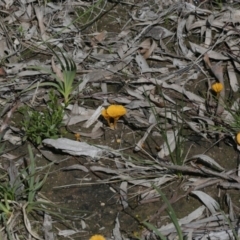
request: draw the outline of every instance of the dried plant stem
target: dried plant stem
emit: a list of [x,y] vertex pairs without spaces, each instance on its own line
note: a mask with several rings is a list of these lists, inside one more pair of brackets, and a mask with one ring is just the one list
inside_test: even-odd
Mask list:
[[[191,173],[203,175],[219,177],[219,178],[231,181],[234,181],[240,183],[240,177],[236,176],[229,175],[225,173],[222,172],[220,173],[201,167],[195,168],[184,166],[175,165],[171,165],[165,164],[161,162],[157,163],[162,167],[176,171],[180,172]],[[166,160],[162,159],[160,160],[164,161]]]

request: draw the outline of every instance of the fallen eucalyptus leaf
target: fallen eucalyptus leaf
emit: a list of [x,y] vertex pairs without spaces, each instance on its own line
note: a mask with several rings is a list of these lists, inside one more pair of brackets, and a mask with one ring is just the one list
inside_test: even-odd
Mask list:
[[195,155],[188,159],[187,161],[189,161],[193,159],[201,159],[202,161],[207,163],[212,166],[212,167],[218,169],[216,170],[224,171],[225,169],[218,164],[215,160],[208,156],[204,154],[198,154],[200,155]]
[[84,142],[80,142],[72,140],[65,138],[60,138],[58,139],[45,139],[43,140],[43,144],[50,147],[53,147],[67,153],[71,155],[80,156],[85,156],[90,157],[94,159],[99,159],[103,155],[104,151],[99,148],[90,145]]
[[164,158],[164,157],[169,155],[171,151],[172,152],[173,152],[176,146],[176,141],[179,136],[178,135],[178,130],[174,131],[170,130],[163,134],[167,135],[164,137],[166,138],[164,142],[160,147],[161,149],[158,153],[158,157],[160,158]]
[[122,235],[120,231],[120,224],[117,216],[115,220],[115,225],[113,230],[113,234],[114,240],[123,240]]
[[[195,210],[187,216],[178,220],[179,225],[181,226],[185,224],[187,224],[199,218],[203,215],[203,213],[206,208],[205,206],[201,206]],[[158,229],[159,231],[165,235],[171,233],[173,231],[175,231],[175,227],[173,223],[172,223],[165,225]]]
[[53,240],[54,240],[54,235],[52,231],[52,219],[50,215],[48,215],[45,211],[44,216],[43,228],[44,234],[44,239]]
[[230,83],[231,89],[232,87],[233,92],[237,92],[239,89],[239,85],[236,74],[234,70],[233,64],[229,61],[228,62],[227,70],[228,74]]
[[127,186],[128,188],[128,183],[127,181],[123,181],[120,186],[120,191],[121,203],[123,207],[123,209],[126,209],[128,206],[128,197],[127,192],[128,194],[128,190]]
[[210,59],[211,58],[217,60],[227,60],[230,58],[227,56],[225,56],[222,54],[213,50],[205,48],[201,46],[191,42],[189,42],[190,45],[192,50],[194,53],[198,53],[203,54],[203,55],[207,53]]
[[210,211],[213,215],[214,214],[218,211],[219,211],[220,207],[217,201],[212,198],[212,197],[205,193],[201,191],[192,191],[191,193],[197,196],[204,204]]

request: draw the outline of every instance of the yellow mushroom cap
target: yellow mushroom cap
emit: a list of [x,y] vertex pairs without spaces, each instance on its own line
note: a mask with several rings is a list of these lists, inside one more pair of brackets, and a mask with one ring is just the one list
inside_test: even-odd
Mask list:
[[117,122],[120,117],[126,114],[126,108],[121,105],[110,105],[107,109],[103,109],[101,113],[104,118],[105,118],[108,123],[109,127],[114,130],[115,129],[117,128]]
[[223,88],[223,84],[221,83],[220,83],[217,82],[213,84],[211,88],[213,88],[211,89],[217,93],[221,92]]
[[236,141],[239,146],[240,144],[240,132],[238,132],[236,136]]
[[94,235],[88,240],[105,240],[105,238],[101,235]]
[[126,112],[126,108],[121,105],[111,105],[107,108],[106,112],[109,117],[114,118],[119,118],[124,115],[125,115],[127,111]]
[[101,113],[102,115],[105,119],[109,119],[110,117],[108,114],[106,109],[103,109]]

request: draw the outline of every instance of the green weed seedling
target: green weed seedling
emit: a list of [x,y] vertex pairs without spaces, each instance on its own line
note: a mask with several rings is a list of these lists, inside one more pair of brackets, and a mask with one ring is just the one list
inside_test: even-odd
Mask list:
[[58,91],[63,97],[65,106],[67,106],[72,98],[71,94],[76,87],[75,85],[74,87],[74,81],[76,74],[76,66],[75,62],[71,59],[66,58],[60,49],[61,56],[63,60],[61,60],[61,59],[57,53],[48,45],[48,46],[50,50],[57,59],[61,66],[62,73],[62,77],[47,69],[41,67],[35,66],[31,66],[30,68],[32,69],[39,70],[47,74],[49,74],[56,80],[54,81],[49,81],[43,82],[39,84],[36,84],[32,86],[26,90],[24,91],[28,91],[37,87],[37,86],[44,87],[52,87]]
[[36,165],[36,160],[30,146],[28,146],[29,158],[25,159],[25,168],[19,168],[14,165],[10,166],[10,171],[2,170],[6,174],[0,178],[1,182],[0,187],[0,239],[29,239],[30,234],[35,239],[43,239],[37,234],[42,234],[42,217],[44,214],[48,214],[56,220],[58,220],[72,228],[66,219],[75,218],[80,219],[79,213],[84,213],[75,209],[70,209],[64,208],[46,199],[40,192],[41,189],[49,176],[50,168],[53,162],[44,166],[41,170],[41,172],[38,171]]
[[51,138],[55,139],[61,136],[60,129],[62,122],[62,121],[64,114],[64,108],[63,106],[58,104],[57,101],[58,101],[57,97],[54,93],[52,90],[49,94],[50,101],[47,104],[47,108],[41,111],[36,110],[32,109],[29,107],[25,107],[19,110],[22,114],[23,112],[24,118],[22,122],[22,127],[24,128],[25,132],[26,135],[24,140],[28,139],[33,143],[37,145],[41,144],[42,140],[46,138]]
[[12,210],[11,204],[10,202],[14,200],[14,189],[7,183],[2,183],[0,187],[0,196],[1,200],[0,205],[0,215],[2,219],[9,218],[11,216]]
[[45,171],[44,176],[40,177],[37,171],[36,166],[36,161],[32,149],[28,145],[29,157],[28,167],[24,169],[21,173],[22,177],[25,180],[23,181],[25,188],[26,201],[25,206],[25,213],[26,215],[38,213],[46,213],[54,218],[63,222],[70,228],[72,227],[66,220],[73,218],[78,219],[82,218],[78,214],[87,213],[87,211],[83,211],[74,209],[66,208],[52,202],[44,198],[40,198],[41,194],[39,193],[44,184],[49,176],[50,167],[55,163],[53,162],[45,166],[43,170]]
[[[184,147],[184,140],[182,137],[183,133],[183,122],[178,115],[177,111],[165,108],[165,116],[167,117],[161,118],[165,120],[163,121],[165,122],[161,123],[160,117],[156,111],[155,107],[151,106],[152,113],[153,113],[157,121],[157,125],[160,133],[166,145],[169,152],[169,156],[173,164],[176,165],[182,166],[184,163],[183,149]],[[173,151],[171,148],[167,134],[166,130],[167,128],[168,120],[167,116],[168,114],[172,114],[174,116],[175,120],[175,126],[173,130],[175,146],[175,148]],[[181,175],[181,173],[178,174]]]
[[24,184],[25,189],[24,192],[25,197],[26,214],[31,213],[35,211],[46,212],[50,213],[48,212],[54,213],[54,215],[60,217],[59,213],[48,210],[47,206],[52,206],[50,207],[54,208],[57,206],[52,205],[46,201],[43,201],[39,200],[37,195],[43,186],[49,174],[48,172],[50,168],[51,164],[47,165],[48,170],[46,174],[45,173],[43,178],[42,178],[37,174],[36,165],[36,161],[32,150],[30,146],[28,146],[29,158],[28,167],[23,169],[21,172],[22,180]]

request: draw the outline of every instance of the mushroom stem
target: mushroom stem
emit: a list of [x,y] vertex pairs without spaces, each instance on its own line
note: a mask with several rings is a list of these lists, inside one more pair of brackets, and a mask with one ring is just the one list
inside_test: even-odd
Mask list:
[[105,118],[109,126],[111,127],[111,125],[110,118]]
[[119,120],[119,116],[118,118],[114,118],[114,122],[113,123],[114,129],[117,129],[117,121]]

